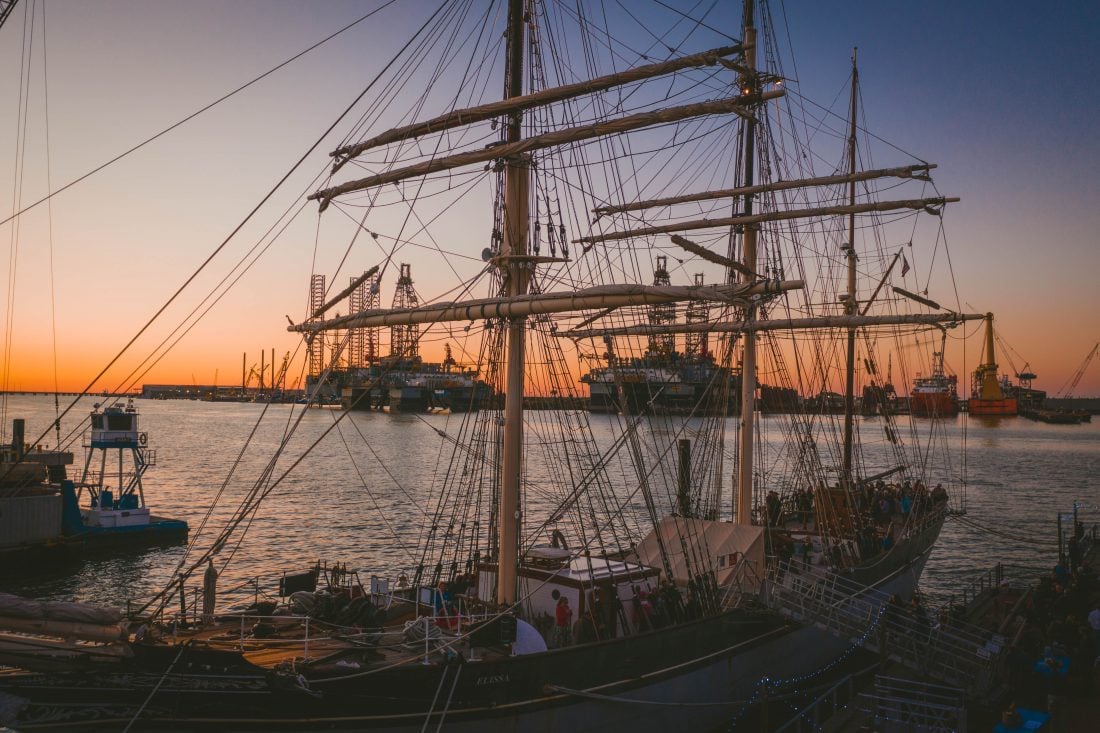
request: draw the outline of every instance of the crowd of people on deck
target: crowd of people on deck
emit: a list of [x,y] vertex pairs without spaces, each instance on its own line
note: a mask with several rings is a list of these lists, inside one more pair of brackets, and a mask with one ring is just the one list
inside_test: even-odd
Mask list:
[[1061,699],[1069,696],[1096,695],[1100,686],[1100,580],[1096,570],[1084,562],[1082,549],[1086,541],[1082,527],[1078,525],[1070,542],[1070,550],[1039,583],[1025,603],[1024,612],[1028,621],[1024,635],[1011,656],[1013,686],[1018,695],[1017,702],[1028,707],[1045,708],[1054,713]]
[[857,498],[857,505],[861,515],[871,518],[880,525],[887,523],[896,515],[906,520],[912,515],[922,515],[928,513],[931,509],[945,506],[949,498],[941,483],[929,492],[920,479],[913,481],[906,480],[899,484],[889,484],[881,480],[860,483]]
[[[897,517],[905,519],[912,515],[924,514],[935,508],[942,508],[948,503],[948,493],[941,483],[929,491],[920,479],[889,484],[881,480],[858,482],[855,494],[856,507],[862,517],[881,525]],[[764,508],[768,527],[779,527],[792,517],[800,521],[802,529],[807,529],[815,514],[815,491],[805,488],[800,488],[784,501],[776,491],[768,491]],[[820,493],[826,490],[820,482],[816,491]]]
[[[859,557],[866,559],[890,550],[896,542],[896,526],[906,524],[911,517],[924,516],[946,508],[949,493],[939,483],[930,492],[920,479],[889,484],[880,480],[859,482],[854,493],[855,507],[861,520],[853,538],[859,550]],[[799,523],[802,530],[807,530],[817,517],[820,522],[820,513],[815,495],[823,495],[826,490],[823,483],[819,483],[816,491],[801,487],[784,500],[776,491],[768,491],[763,509],[768,527],[781,530],[780,534],[770,533],[769,542],[770,550],[785,560],[796,558],[804,568],[810,565],[811,551],[796,539],[788,542],[784,532],[792,518]],[[842,559],[833,557],[829,560],[839,565]]]
[[[559,648],[616,637],[629,629],[635,632],[647,631],[703,616],[703,607],[698,595],[707,591],[702,582],[689,581],[688,587],[682,592],[677,586],[662,579],[657,588],[635,585],[630,599],[621,600],[614,584],[606,581],[584,592],[579,609],[573,608],[567,595],[556,589],[550,594],[556,603],[551,615],[534,621],[550,648]],[[473,576],[465,575],[450,581],[440,580],[432,593],[435,623],[446,630],[454,630],[459,624],[459,619],[471,613],[471,598],[466,594],[474,590],[475,582]]]
[[605,583],[583,593],[579,610],[575,611],[566,595],[555,589],[551,594],[555,601],[554,613],[550,618],[533,621],[547,641],[548,648],[559,648],[613,638],[622,634],[648,631],[702,616],[703,610],[693,582],[685,591],[662,579],[657,589],[635,585],[630,599],[621,599],[614,585]]

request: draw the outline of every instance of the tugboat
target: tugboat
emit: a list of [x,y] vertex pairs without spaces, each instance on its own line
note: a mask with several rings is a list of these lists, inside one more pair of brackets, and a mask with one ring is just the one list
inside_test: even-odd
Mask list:
[[932,373],[928,376],[918,376],[914,381],[910,394],[910,410],[912,415],[919,417],[948,417],[958,415],[959,405],[957,390],[957,377],[953,375],[948,376],[944,372],[942,351],[934,351],[932,355]]
[[[186,540],[189,525],[184,521],[153,516],[145,501],[142,479],[146,470],[156,463],[156,451],[148,447],[148,434],[138,430],[138,414],[131,399],[125,407],[114,405],[99,409],[98,403],[90,417],[91,433],[86,446],[86,459],[79,483],[63,481],[61,487],[65,504],[64,533],[74,540],[105,546],[169,543]],[[89,504],[84,508],[79,508],[81,495],[86,489],[89,495]],[[108,460],[112,452],[117,452],[117,459],[109,470]],[[113,489],[107,482],[116,480]]]

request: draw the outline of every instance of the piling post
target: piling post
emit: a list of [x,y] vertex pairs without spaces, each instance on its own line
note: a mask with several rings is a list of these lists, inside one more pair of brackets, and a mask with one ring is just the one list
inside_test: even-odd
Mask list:
[[180,624],[186,623],[186,616],[187,612],[186,603],[186,593],[183,573],[180,576]]
[[1064,556],[1063,543],[1063,538],[1062,519],[1061,512],[1057,512],[1057,530],[1058,552],[1058,559],[1060,563]]

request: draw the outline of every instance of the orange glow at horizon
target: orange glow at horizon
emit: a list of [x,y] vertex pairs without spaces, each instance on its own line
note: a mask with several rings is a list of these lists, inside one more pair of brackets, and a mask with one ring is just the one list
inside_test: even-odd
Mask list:
[[[145,384],[240,385],[244,352],[247,368],[292,354],[288,383],[304,382],[302,338],[285,330],[287,317],[300,321],[307,308],[310,273],[327,274],[333,284],[386,259],[397,239],[415,236],[403,227],[406,210],[373,213],[369,224],[386,245],[366,237],[348,245],[355,223],[334,205],[319,224],[315,205],[271,241],[266,231],[331,164],[327,144],[292,178],[118,363],[96,377],[331,123],[421,22],[419,5],[411,2],[385,15],[383,35],[368,23],[50,200],[0,229],[9,250],[0,391],[131,391]],[[1056,396],[1071,379],[1100,335],[1100,266],[1097,158],[1095,55],[1088,22],[1068,22],[1089,11],[1070,4],[1053,14],[999,12],[1000,30],[974,45],[972,32],[993,22],[982,4],[953,3],[931,23],[898,23],[898,9],[865,8],[857,15],[808,4],[789,32],[803,58],[826,59],[839,49],[839,63],[808,63],[797,79],[815,94],[842,87],[848,75],[847,53],[858,39],[871,129],[938,164],[934,187],[963,200],[944,211],[945,230],[930,257],[950,262],[950,279],[917,282],[930,298],[968,312],[992,311],[1009,352],[998,347],[999,372],[1012,376],[1025,368],[1039,375],[1034,386]],[[25,113],[0,116],[0,140],[18,141],[20,119],[28,132],[24,146],[0,145],[0,199],[18,209],[86,173],[363,14],[355,3],[287,4],[242,0],[234,3],[202,3],[205,11],[174,3],[64,3],[50,11],[50,38],[34,50],[49,49],[48,120],[42,55],[33,57]],[[491,233],[485,222],[456,216],[437,228],[438,250],[408,247],[393,256],[418,255],[417,292],[446,299],[484,266],[479,256]],[[948,335],[945,362],[964,398],[981,353],[981,324],[967,324]],[[20,99],[22,12],[8,19],[0,44],[0,95]],[[434,335],[421,346],[425,361],[441,362],[444,341],[451,343],[460,364],[475,361],[458,337]],[[1028,62],[1003,73],[1022,32],[1043,44]],[[1100,397],[1100,356],[1085,371],[1073,396]],[[1033,90],[1035,109],[1058,109],[1051,115],[1017,115],[1020,87]],[[941,79],[957,78],[960,69],[986,84],[943,89]],[[932,344],[923,342],[905,356],[915,365],[927,365]],[[924,46],[935,33],[938,53],[917,56],[896,51]],[[443,266],[442,253],[458,253],[458,272]],[[910,257],[913,278],[933,265]],[[472,197],[470,209],[489,210],[488,196]],[[894,383],[904,395],[914,371]],[[574,374],[581,372],[575,353],[566,348]],[[937,105],[914,104],[923,97],[940,99]],[[382,305],[392,295],[391,271]],[[222,295],[222,278],[235,286]]]

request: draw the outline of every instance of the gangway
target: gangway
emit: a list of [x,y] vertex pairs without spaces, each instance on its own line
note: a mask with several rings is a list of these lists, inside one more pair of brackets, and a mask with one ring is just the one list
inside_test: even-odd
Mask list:
[[972,696],[981,697],[990,692],[1003,659],[1004,639],[982,628],[954,620],[944,623],[929,619],[921,613],[911,615],[902,601],[874,587],[865,586],[836,574],[826,574],[814,568],[797,568],[793,563],[776,563],[769,571],[763,595],[764,602],[779,613],[798,622],[819,628],[837,637],[848,640],[918,673],[959,689]]

